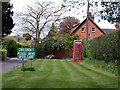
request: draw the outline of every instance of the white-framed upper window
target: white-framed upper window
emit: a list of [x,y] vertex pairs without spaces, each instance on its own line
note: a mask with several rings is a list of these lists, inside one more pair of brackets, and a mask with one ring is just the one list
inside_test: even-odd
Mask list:
[[92,32],[95,32],[95,28],[92,28]]
[[81,32],[85,32],[85,29],[83,28],[81,28]]

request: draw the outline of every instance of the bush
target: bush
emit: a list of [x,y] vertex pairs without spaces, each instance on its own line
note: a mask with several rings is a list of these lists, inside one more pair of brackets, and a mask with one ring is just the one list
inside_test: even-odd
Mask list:
[[35,71],[34,67],[30,68],[27,68],[23,67],[22,66],[21,71]]
[[66,44],[65,49],[67,49],[73,47],[73,44],[74,40],[80,40],[80,36],[76,34],[71,34],[73,35],[67,34],[66,33],[65,42]]
[[8,52],[7,51],[7,56],[12,57],[18,56],[17,55],[17,44],[16,40],[12,37],[4,37],[2,43],[2,48],[7,50]]
[[88,39],[88,43],[86,47],[86,54],[87,58],[92,59],[91,50],[91,39]]
[[50,51],[51,53],[55,51],[56,50],[63,50],[65,46],[63,42],[62,41],[51,38],[50,39],[45,41],[44,43],[43,41],[45,51]]
[[46,56],[45,53],[44,45],[45,44],[42,43],[38,44],[38,46],[31,46],[35,48],[35,57],[38,58],[44,58]]
[[0,54],[2,58],[2,60],[7,60],[7,50],[5,49],[0,49]]
[[120,36],[120,29],[119,31],[106,35],[100,36],[96,38],[94,38],[91,42],[91,53],[93,57],[94,58],[100,60],[105,60],[110,62],[112,59],[112,61],[119,60],[120,58],[120,54],[119,56],[120,50],[120,45],[119,47],[120,40],[118,38],[118,33]]
[[7,56],[10,57],[16,57],[17,55],[17,50],[18,46],[20,48],[22,48],[23,45],[23,48],[27,48],[31,46],[27,43],[23,42],[16,42],[16,40],[12,37],[4,37],[2,43],[2,48],[7,50]]

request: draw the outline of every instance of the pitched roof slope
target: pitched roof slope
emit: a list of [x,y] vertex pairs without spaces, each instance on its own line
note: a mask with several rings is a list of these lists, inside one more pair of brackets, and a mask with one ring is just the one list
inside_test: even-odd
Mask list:
[[[100,31],[104,34],[106,33],[95,23],[92,19],[88,18]],[[83,22],[78,25],[77,28],[74,29],[70,34],[71,34],[77,30],[78,30],[78,28],[88,19],[86,18]]]
[[114,32],[116,30],[114,29],[101,29],[106,33],[104,34],[109,34]]

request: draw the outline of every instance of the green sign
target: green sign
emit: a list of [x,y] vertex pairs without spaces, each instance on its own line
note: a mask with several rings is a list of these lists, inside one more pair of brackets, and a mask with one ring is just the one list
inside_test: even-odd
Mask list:
[[35,57],[35,48],[18,48],[17,51],[17,58],[22,59],[34,59]]

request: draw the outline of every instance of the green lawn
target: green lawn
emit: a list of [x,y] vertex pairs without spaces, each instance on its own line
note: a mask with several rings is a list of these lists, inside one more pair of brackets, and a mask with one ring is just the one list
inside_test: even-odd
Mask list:
[[[20,71],[21,67],[17,67],[8,72],[4,72],[2,77],[3,81],[3,85],[2,83],[3,88],[118,88],[118,79],[115,75],[108,72],[102,71],[104,70],[97,69],[93,67],[83,63],[84,62],[75,62],[71,60],[61,60],[57,59],[53,60],[52,59],[50,60],[45,59],[41,60],[35,60],[33,61],[33,65],[35,69],[36,70],[32,72],[28,71],[24,72]],[[31,65],[30,64],[28,61],[25,66]]]

